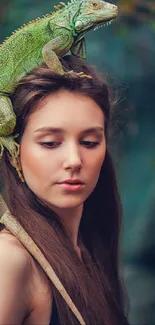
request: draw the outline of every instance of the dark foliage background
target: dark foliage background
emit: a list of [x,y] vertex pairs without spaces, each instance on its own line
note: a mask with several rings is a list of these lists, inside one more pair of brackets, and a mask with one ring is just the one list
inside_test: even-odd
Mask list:
[[[117,169],[119,185],[123,203],[124,213],[123,246],[122,253],[124,266],[125,280],[130,300],[130,318],[131,324],[138,325],[155,325],[155,319],[155,204],[155,4],[154,0],[119,0],[114,2],[119,6],[119,17],[112,26],[101,29],[95,32],[91,32],[86,36],[87,44],[88,63],[97,65],[97,68],[108,74],[110,82],[114,89],[118,89],[121,95],[119,100],[115,122],[116,131],[112,143],[113,153]],[[57,2],[49,0],[0,0],[0,41],[11,34],[11,32],[30,20],[51,11]]]

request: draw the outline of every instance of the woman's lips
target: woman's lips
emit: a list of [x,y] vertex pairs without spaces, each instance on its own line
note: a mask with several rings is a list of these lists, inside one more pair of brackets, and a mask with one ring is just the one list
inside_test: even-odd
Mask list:
[[79,183],[75,184],[77,183],[71,183],[63,182],[65,183],[60,183],[58,184],[60,187],[61,188],[68,191],[73,192],[79,191],[83,189],[85,185],[86,184]]

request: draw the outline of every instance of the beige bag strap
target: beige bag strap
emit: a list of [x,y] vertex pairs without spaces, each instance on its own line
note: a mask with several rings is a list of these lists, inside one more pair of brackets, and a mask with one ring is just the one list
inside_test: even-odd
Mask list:
[[2,223],[9,229],[12,234],[14,234],[27,249],[38,262],[43,269],[46,273],[64,299],[78,320],[81,325],[86,325],[86,324],[81,315],[74,304],[63,285],[59,279],[51,266],[41,251],[32,239],[20,224],[11,214],[4,200],[0,193],[0,223]]

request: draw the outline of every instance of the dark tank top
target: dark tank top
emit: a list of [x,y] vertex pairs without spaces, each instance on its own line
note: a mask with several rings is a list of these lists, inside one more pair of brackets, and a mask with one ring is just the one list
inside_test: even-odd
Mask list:
[[52,309],[52,313],[49,325],[60,325],[60,322],[57,310],[56,304],[54,298],[53,300]]

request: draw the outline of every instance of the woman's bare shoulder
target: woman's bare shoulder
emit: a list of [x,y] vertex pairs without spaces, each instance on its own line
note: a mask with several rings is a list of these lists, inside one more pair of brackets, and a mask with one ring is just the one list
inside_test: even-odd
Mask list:
[[24,271],[25,268],[27,275],[30,275],[30,278],[34,280],[31,284],[31,286],[36,284],[34,283],[37,282],[38,287],[39,285],[39,281],[42,282],[43,280],[46,282],[47,277],[42,269],[37,262],[32,256],[29,252],[24,246],[9,230],[5,229],[0,232],[0,262],[2,260],[1,259],[5,259],[10,263],[12,262],[14,267],[18,269],[19,264],[21,267],[21,271],[25,272]]
[[[0,263],[0,283],[0,287],[2,286],[1,283],[3,283],[3,289],[9,286],[7,283],[11,283],[11,285],[8,289],[8,291],[13,291],[20,294],[20,290],[24,292],[24,297],[21,297],[20,301],[25,299],[26,306],[29,316],[28,322],[29,321],[33,320],[34,324],[39,322],[39,315],[42,310],[43,314],[43,320],[49,319],[51,310],[52,298],[51,286],[49,280],[44,272],[37,262],[22,244],[11,232],[5,229],[0,232]],[[18,283],[18,289],[16,287]],[[20,308],[22,311],[22,306]],[[6,298],[7,300],[8,293]]]
[[[26,268],[28,272],[28,268],[30,268],[30,255],[23,245],[22,244],[9,230],[5,229],[3,229],[0,233],[0,260],[3,259],[8,259],[8,263],[12,261],[16,262],[18,264],[19,263],[26,267]],[[10,260],[9,258],[10,256]]]
[[0,299],[1,303],[0,308],[0,324],[8,323],[9,324],[14,323],[18,323],[22,322],[24,318],[31,310],[31,303],[30,296],[27,289],[30,279],[30,260],[29,255],[24,248],[16,238],[10,233],[6,231],[1,231],[0,234]]

